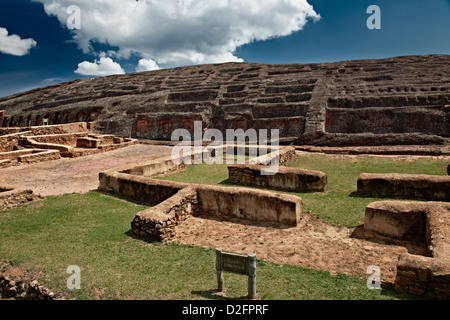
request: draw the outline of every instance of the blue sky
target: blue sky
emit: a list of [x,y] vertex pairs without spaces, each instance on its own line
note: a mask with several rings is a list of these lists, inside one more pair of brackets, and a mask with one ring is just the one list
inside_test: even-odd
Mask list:
[[[306,3],[313,7],[304,6],[305,0],[256,1],[260,7],[249,5],[255,1],[249,0],[245,7],[232,0],[227,8],[223,6],[223,1],[216,1],[212,9],[208,7],[208,0],[195,1],[181,5],[175,1],[139,0],[114,0],[107,7],[92,0],[1,0],[0,5],[0,27],[7,42],[0,41],[0,97],[34,88],[75,79],[97,76],[102,73],[125,73],[194,64],[239,61],[267,63],[297,63],[330,62],[357,59],[380,58],[408,55],[435,54],[450,54],[450,0],[420,0],[352,0],[338,1],[310,0]],[[72,3],[80,8],[81,26],[80,30],[69,30],[65,23],[69,15],[65,9]],[[369,30],[365,24],[370,15],[365,12],[370,5],[378,5],[381,10],[381,30]],[[20,37],[20,41],[13,42],[11,36]]]

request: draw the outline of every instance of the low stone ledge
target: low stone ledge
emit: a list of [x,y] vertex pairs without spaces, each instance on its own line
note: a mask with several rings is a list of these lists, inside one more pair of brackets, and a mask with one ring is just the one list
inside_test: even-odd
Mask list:
[[272,151],[266,155],[260,156],[256,158],[248,160],[252,164],[254,164],[269,165],[274,162],[276,162],[276,158],[278,158],[278,163],[281,164],[285,163],[295,158],[295,148],[290,146],[286,146],[288,147],[282,147],[277,150]]
[[374,174],[364,173],[359,176],[357,183],[357,190],[360,195],[374,197],[387,197],[409,199],[429,200],[440,201],[450,201],[450,176],[428,175],[398,174]]
[[27,137],[28,139],[32,139],[37,142],[40,143],[47,143],[63,145],[69,145],[73,146],[77,144],[77,139],[84,137],[86,137],[88,133],[86,132],[76,132],[74,133],[49,134],[44,135],[32,136]]
[[66,300],[66,297],[57,296],[49,289],[43,286],[39,285],[38,281],[34,280],[24,279],[21,277],[15,277],[0,272],[0,293],[3,297],[7,299],[24,300]]
[[151,204],[158,204],[174,195],[179,191],[189,185],[189,184],[155,179],[147,177],[140,176],[122,173],[108,172],[103,172],[99,174],[99,190],[105,192],[116,194],[122,196],[127,197]]
[[98,148],[101,142],[100,141],[100,140],[92,138],[82,137],[84,138],[78,138],[76,142],[76,147],[79,148]]
[[39,143],[32,139],[26,139],[25,144],[29,145],[36,148],[43,149],[52,149],[60,151],[62,153],[68,153],[73,152],[73,147],[68,146],[64,145],[48,143]]
[[12,161],[9,159],[3,159],[5,160],[0,160],[0,169],[2,168],[6,168],[12,166]]
[[396,292],[424,296],[429,298],[446,299],[450,298],[450,265],[448,260],[439,259],[428,257],[409,254],[401,254],[397,266],[397,273],[394,287]]
[[381,238],[387,238],[402,241],[408,241],[416,243],[421,243],[425,248],[426,232],[426,216],[428,205],[419,202],[393,201],[375,201],[366,206],[365,212],[364,229],[366,237],[370,238],[374,237]]
[[161,241],[167,240],[175,235],[177,225],[178,225],[191,216],[197,209],[197,193],[195,189],[189,187],[180,191],[173,196],[156,206],[137,213],[131,224],[131,229],[134,234],[139,236]]
[[264,175],[263,170],[268,168],[267,166],[257,165],[229,165],[228,168],[229,178],[228,182],[232,184],[236,184],[267,188],[284,191],[303,192],[323,192],[327,187],[327,177],[325,173],[318,171],[309,170],[279,166],[276,173],[271,175]]
[[367,236],[371,237],[381,235],[381,237],[394,240],[400,240],[422,244],[426,250],[426,256],[407,254],[402,254],[399,258],[394,288],[398,293],[407,293],[441,299],[449,299],[450,293],[450,202],[444,202],[383,201],[379,201],[367,205],[364,227]]
[[0,211],[7,209],[7,208],[37,200],[39,199],[39,195],[34,194],[32,190],[22,189],[18,189],[13,187],[7,186],[0,186]]
[[4,152],[0,153],[0,160],[7,159],[15,161],[17,161],[18,157],[25,155],[31,154],[35,151],[41,149],[30,149],[26,150],[17,150],[6,152]]
[[300,222],[302,218],[302,200],[299,196],[280,194],[266,191],[243,188],[237,188],[197,185],[199,208],[199,215],[222,217],[230,217],[243,219],[253,221],[264,221],[275,222],[291,226],[297,226]]
[[17,161],[20,163],[24,163],[28,164],[42,162],[48,161],[57,160],[61,158],[61,153],[57,150],[48,150],[46,151],[38,152],[21,156],[18,157]]

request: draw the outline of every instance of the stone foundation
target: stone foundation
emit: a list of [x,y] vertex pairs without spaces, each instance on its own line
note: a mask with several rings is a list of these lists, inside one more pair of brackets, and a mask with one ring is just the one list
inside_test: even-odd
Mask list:
[[317,171],[307,170],[296,168],[278,167],[276,174],[270,175],[264,175],[263,170],[268,168],[266,166],[256,165],[228,165],[229,178],[228,181],[231,184],[236,184],[252,186],[272,189],[284,191],[301,192],[323,192],[327,187],[327,177],[325,173]]
[[78,138],[76,142],[76,147],[79,148],[98,148],[101,142],[100,140],[92,138],[87,138],[82,137],[84,138]]
[[[138,165],[129,165],[113,169],[99,174],[99,190],[139,201],[156,206],[138,213],[131,224],[132,232],[137,235],[158,240],[164,240],[169,238],[174,234],[176,226],[191,215],[198,215],[246,219],[250,221],[269,221],[296,227],[301,220],[302,208],[302,199],[298,196],[278,194],[266,191],[254,190],[243,188],[231,188],[183,183],[154,179],[150,177],[173,171],[185,166],[185,164],[175,164],[170,156],[159,159],[145,162]],[[196,156],[192,153],[191,160]]]
[[15,189],[11,187],[7,186],[0,186],[0,211],[4,210],[17,205],[26,203],[40,199],[39,196],[34,194],[32,190],[19,189]]
[[137,213],[131,224],[131,229],[134,234],[139,236],[161,241],[167,240],[175,235],[176,226],[191,216],[195,212],[197,211],[197,193],[195,189],[191,188],[185,188],[163,202],[156,206]]
[[7,299],[24,300],[65,300],[65,298],[60,296],[58,297],[49,289],[43,286],[39,285],[38,281],[32,279],[28,272],[24,275],[19,276],[13,275],[14,271],[10,272],[14,267],[12,263],[6,263],[0,260],[0,297]]
[[41,162],[48,161],[57,160],[61,158],[61,153],[57,150],[45,150],[37,152],[31,154],[20,156],[18,158],[18,162],[22,164],[28,164]]
[[374,197],[388,197],[408,199],[430,200],[441,201],[450,201],[450,176],[426,175],[396,174],[372,174],[364,173],[359,176],[357,183],[357,187],[359,195]]
[[185,183],[180,183],[127,174],[111,172],[104,172],[99,175],[100,184],[99,189],[100,191],[112,193],[125,197],[151,204],[159,204],[174,196],[181,191],[189,187],[193,188],[198,194],[198,210],[197,214],[209,216],[222,216],[239,218],[248,220],[263,221],[270,221],[280,223],[291,226],[295,226],[301,221],[302,205],[301,197],[290,195],[283,195],[266,191],[253,190],[245,188],[234,188],[200,185]]
[[52,134],[47,135],[31,136],[27,137],[27,139],[32,139],[37,142],[40,143],[44,143],[64,145],[75,147],[77,143],[77,140],[83,137],[85,137],[89,134],[86,132],[76,132],[74,133]]
[[201,185],[197,186],[199,209],[199,214],[205,216],[236,218],[252,221],[266,221],[280,223],[286,225],[295,227],[300,223],[302,211],[302,200],[299,196],[279,194],[267,191],[263,191],[244,188],[233,188]]
[[367,237],[379,237],[396,241],[400,240],[405,242],[422,245],[426,251],[425,256],[409,254],[402,254],[399,258],[397,269],[397,274],[394,287],[396,292],[420,295],[432,298],[445,299],[450,299],[450,202],[419,202],[397,201],[379,201],[367,205],[364,229]]
[[[0,136],[0,153],[13,151],[15,146],[19,145],[19,141],[20,141],[22,136],[27,133],[14,133],[12,134],[11,134]],[[32,132],[28,132],[29,135]]]

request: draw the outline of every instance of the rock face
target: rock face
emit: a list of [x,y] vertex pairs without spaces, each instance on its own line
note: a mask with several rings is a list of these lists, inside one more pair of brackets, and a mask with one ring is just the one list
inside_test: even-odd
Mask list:
[[248,63],[233,63],[195,66],[89,79],[76,80],[8,96],[0,99],[0,110],[4,110],[4,115],[0,117],[0,126],[7,127],[87,121],[96,121],[96,129],[105,134],[113,134],[118,136],[159,140],[170,140],[174,129],[183,128],[193,132],[195,121],[203,121],[203,128],[216,128],[225,133],[225,129],[279,129],[282,140],[294,141],[298,144],[345,145],[380,145],[387,141],[391,144],[442,144],[450,135],[450,55],[428,55],[401,57],[377,60],[348,61],[335,63],[275,65]]

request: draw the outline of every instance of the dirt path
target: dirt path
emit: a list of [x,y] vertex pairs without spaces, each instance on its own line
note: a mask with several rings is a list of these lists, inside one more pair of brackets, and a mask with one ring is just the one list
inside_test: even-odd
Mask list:
[[267,223],[249,224],[244,221],[233,219],[226,221],[213,220],[209,218],[191,217],[178,227],[176,236],[171,240],[177,243],[200,246],[213,249],[219,247],[225,251],[244,254],[257,252],[257,258],[280,264],[287,264],[300,266],[305,268],[325,270],[332,274],[343,273],[361,276],[364,280],[370,276],[366,273],[368,266],[375,265],[380,267],[383,282],[393,283],[399,254],[409,252],[405,247],[381,244],[354,237],[360,231],[343,227],[337,228],[329,225],[318,219],[305,215],[305,224],[294,228],[281,227],[275,224]]
[[98,188],[98,173],[105,170],[124,165],[158,158],[166,155],[170,155],[171,148],[166,146],[158,146],[140,144],[108,152],[73,159],[67,158],[63,158],[59,160],[6,168],[0,171],[0,183],[20,188],[31,189],[37,194],[42,196],[55,195],[60,195],[68,193],[84,193]]

